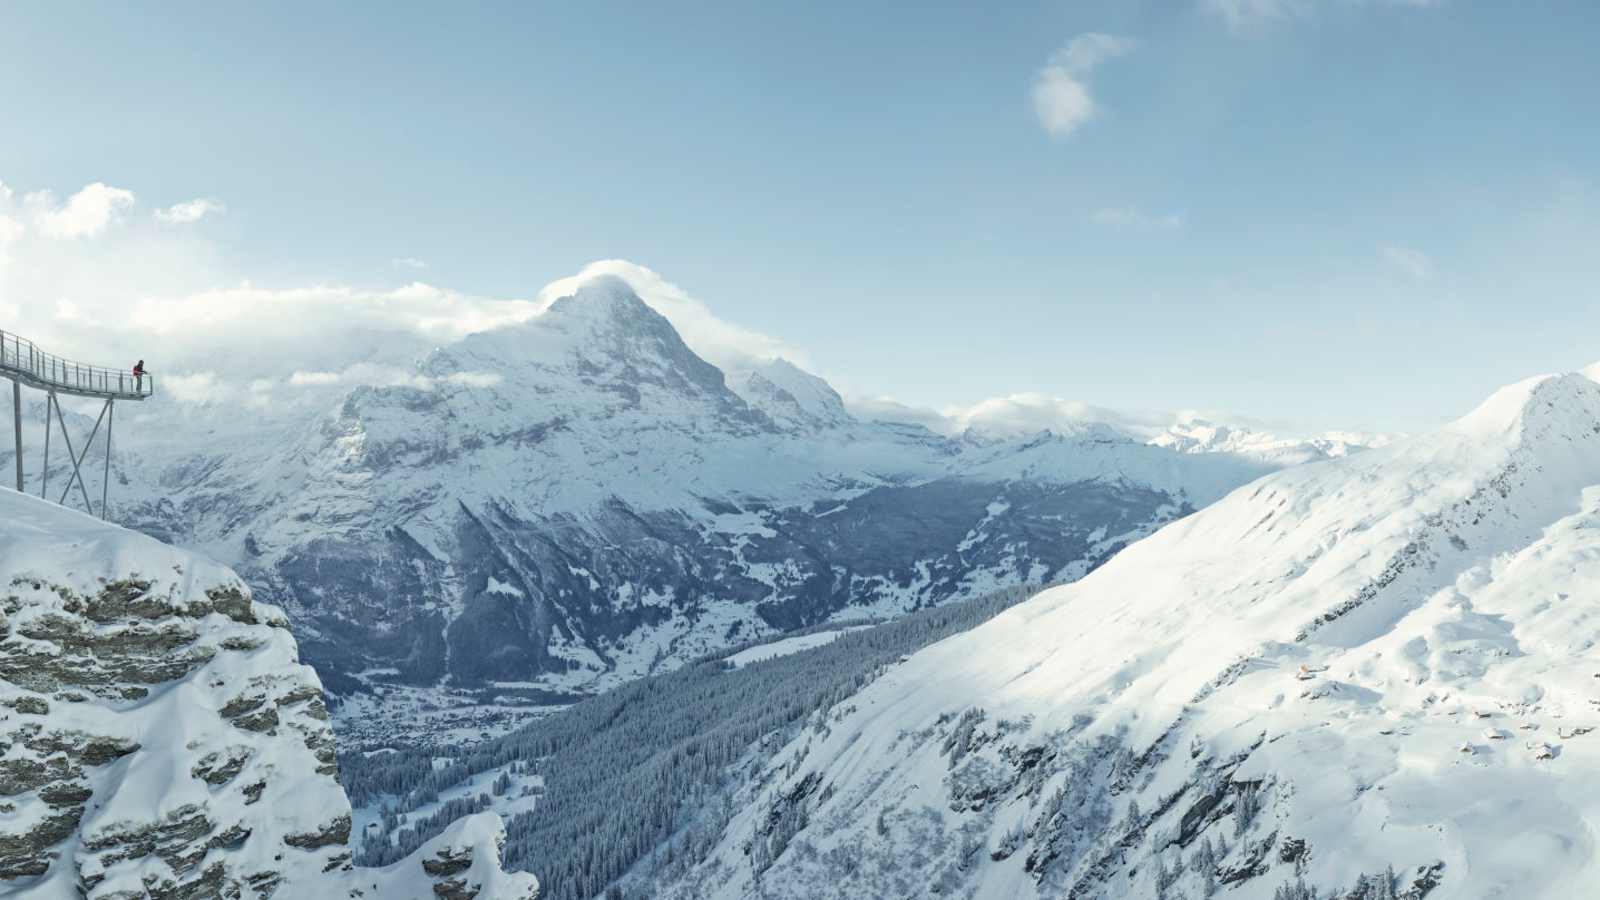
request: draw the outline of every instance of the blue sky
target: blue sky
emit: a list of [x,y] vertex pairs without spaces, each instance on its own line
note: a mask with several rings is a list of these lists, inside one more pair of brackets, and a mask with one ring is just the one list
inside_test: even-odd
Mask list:
[[[147,290],[196,291],[242,280],[274,290],[333,284],[380,292],[417,280],[476,298],[525,298],[596,259],[622,258],[651,267],[727,320],[780,339],[848,391],[944,408],[1029,391],[1131,410],[1218,409],[1305,427],[1420,428],[1461,413],[1502,383],[1600,360],[1597,241],[1600,237],[1600,128],[1595,119],[1600,9],[1588,3],[1487,4],[1453,0],[1171,0],[1167,2],[962,4],[771,4],[243,5],[9,5],[0,24],[0,180],[17,193],[51,191],[60,203],[91,182],[127,191],[151,211],[203,197],[217,202],[178,236],[188,274]],[[12,280],[11,306],[49,303]],[[140,254],[108,254],[107,271]]]

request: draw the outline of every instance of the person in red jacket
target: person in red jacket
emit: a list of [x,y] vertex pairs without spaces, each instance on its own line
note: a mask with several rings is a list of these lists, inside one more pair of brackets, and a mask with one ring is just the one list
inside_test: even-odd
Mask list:
[[132,372],[136,380],[136,391],[142,390],[142,380],[145,373],[145,364],[141,358],[134,366]]

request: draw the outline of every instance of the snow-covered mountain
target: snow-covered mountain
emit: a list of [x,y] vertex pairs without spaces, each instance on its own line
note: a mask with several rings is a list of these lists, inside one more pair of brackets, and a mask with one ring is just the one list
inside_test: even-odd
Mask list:
[[1285,438],[1252,429],[1229,426],[1198,418],[1189,418],[1174,424],[1150,439],[1150,443],[1185,453],[1229,453],[1257,459],[1280,466],[1286,466],[1346,456],[1352,453],[1384,446],[1394,439],[1386,435],[1352,432],[1332,432],[1307,438]]
[[729,387],[753,407],[768,415],[776,424],[791,430],[849,427],[853,422],[842,398],[826,381],[799,368],[782,358],[728,372]]
[[539,889],[532,876],[500,871],[501,822],[493,813],[463,819],[411,856],[382,870],[351,867],[351,807],[337,781],[333,737],[316,674],[300,662],[282,612],[257,602],[235,574],[208,560],[46,502],[0,489],[0,751],[0,896],[47,900],[233,897],[533,900]]
[[979,627],[915,654],[807,728],[747,781],[731,821],[699,865],[648,895],[684,898],[921,896],[1119,898],[1564,898],[1591,895],[1600,867],[1593,831],[1600,814],[1600,669],[1594,656],[1600,637],[1600,384],[1576,373],[1512,385],[1445,429],[1382,449],[1273,473],[1139,542],[1079,582],[1050,590]]
[[[351,350],[350,366],[294,373],[292,392],[258,384],[200,403],[169,395],[118,412],[115,517],[134,528],[225,561],[288,613],[307,659],[340,698],[341,739],[377,739],[429,727],[461,740],[507,723],[510,707],[563,701],[742,642],[821,622],[881,617],[1018,583],[1038,584],[1080,577],[1128,543],[1281,464],[1255,455],[1181,452],[1111,428],[1086,427],[1013,439],[940,436],[921,426],[856,418],[827,383],[780,359],[723,372],[692,351],[670,324],[618,277],[601,275],[526,323],[475,334],[395,369],[408,344]],[[58,450],[52,494],[67,482]]]

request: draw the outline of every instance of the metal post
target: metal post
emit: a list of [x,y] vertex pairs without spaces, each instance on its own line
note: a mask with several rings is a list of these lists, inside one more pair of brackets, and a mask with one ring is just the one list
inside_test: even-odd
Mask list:
[[14,422],[14,442],[15,452],[16,490],[20,493],[23,489],[23,477],[24,469],[23,460],[20,381],[13,378]]
[[102,496],[102,520],[109,520],[108,504],[109,482],[109,471],[111,463],[112,445],[112,429],[114,422],[114,399],[108,398],[106,403],[107,417],[107,433],[105,447],[105,461]]
[[93,441],[106,414],[104,406],[85,444],[84,451],[80,455],[75,449],[70,439],[70,435],[58,402],[56,409],[58,419],[69,453],[69,459],[73,467],[73,472],[58,502],[63,505],[75,480],[78,486],[88,514],[93,515],[93,508],[81,472],[81,465],[91,448]]
[[51,417],[55,399],[54,392],[47,392],[47,407],[45,412],[46,426],[46,432],[43,459],[43,469],[41,479],[41,490],[40,497],[45,499],[48,485],[49,463],[49,453],[52,424]]

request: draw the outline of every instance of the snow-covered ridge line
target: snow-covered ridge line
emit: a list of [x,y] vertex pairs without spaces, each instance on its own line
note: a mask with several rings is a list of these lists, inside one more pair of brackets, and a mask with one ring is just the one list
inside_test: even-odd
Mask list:
[[[770,766],[771,787],[756,779],[716,852],[659,897],[734,896],[807,897],[806,885],[831,884],[843,895],[872,895],[912,883],[945,895],[984,897],[1310,897],[1393,898],[1565,897],[1583,895],[1600,870],[1588,823],[1600,818],[1600,746],[1584,736],[1600,728],[1590,655],[1600,636],[1592,590],[1600,561],[1600,385],[1577,373],[1510,385],[1453,425],[1390,447],[1272,474],[1133,546],[1078,583],[1051,590],[973,631],[928,648],[842,705],[823,734],[795,740]],[[1503,852],[1506,833],[1520,834],[1515,853]]]
[[350,897],[391,900],[445,896],[531,900],[538,888],[531,876],[500,872],[498,844],[504,837],[497,817],[463,820],[410,859],[383,870],[355,870],[349,863],[350,806],[337,782],[333,739],[316,674],[300,662],[282,612],[254,601],[241,579],[221,565],[40,500],[0,489],[0,705],[10,710],[0,718],[0,895],[35,898]]
[[[118,424],[116,517],[130,527],[228,563],[289,616],[302,652],[330,690],[341,743],[368,748],[409,741],[460,743],[505,732],[542,705],[600,691],[748,642],[860,617],[888,617],[1009,586],[1075,579],[1139,537],[1294,459],[1211,446],[1178,451],[1098,425],[1022,437],[942,436],[920,426],[890,425],[853,416],[827,382],[781,360],[721,370],[695,353],[668,321],[618,278],[579,282],[538,316],[414,354],[413,345],[355,345],[348,360],[317,360],[302,392],[260,409],[245,400],[144,405]],[[371,382],[313,375],[381,365],[405,376]]]
[[1390,445],[1396,438],[1390,435],[1348,432],[1330,432],[1305,438],[1286,438],[1250,429],[1221,424],[1201,419],[1190,419],[1173,424],[1148,440],[1152,444],[1185,453],[1228,453],[1285,465],[1291,465],[1347,456],[1353,453]]
[[1279,465],[1231,453],[1181,453],[1097,430],[1005,440],[950,439],[920,427],[888,425],[853,417],[828,383],[780,360],[725,372],[694,353],[668,321],[616,277],[586,281],[533,318],[432,349],[406,364],[392,347],[354,347],[352,357],[405,370],[408,378],[367,385],[317,378],[290,402],[242,414],[235,403],[147,405],[119,424],[117,517],[131,527],[229,563],[290,617],[302,652],[336,699],[342,741],[371,748],[408,740],[465,742],[508,730],[534,706],[598,691],[741,644],[835,621],[889,616],[1002,588],[1078,577],[1135,539]]

